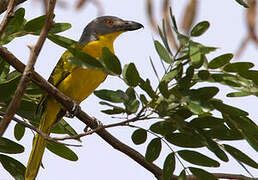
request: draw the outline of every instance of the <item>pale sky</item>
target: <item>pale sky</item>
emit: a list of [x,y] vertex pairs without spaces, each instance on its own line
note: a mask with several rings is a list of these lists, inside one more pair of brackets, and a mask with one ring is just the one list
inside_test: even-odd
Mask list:
[[[52,179],[59,178],[65,180],[76,179],[121,179],[125,180],[138,179],[156,179],[153,175],[131,159],[113,148],[95,134],[82,138],[83,143],[81,148],[72,148],[77,154],[79,158],[78,162],[73,162],[60,158],[46,150],[43,158],[43,162],[45,169],[40,169],[37,180]],[[115,52],[120,59],[123,65],[131,62],[135,63],[142,77],[148,77],[152,80],[152,84],[158,84],[154,75],[150,77],[153,73],[149,61],[149,56],[151,56],[160,73],[162,72],[158,57],[154,50],[153,39],[159,39],[159,37],[153,33],[146,19],[146,12],[144,8],[145,1],[133,0],[110,0],[108,1],[102,1],[104,9],[104,15],[110,15],[117,16],[124,19],[137,21],[143,24],[145,28],[137,31],[124,33],[115,41]],[[208,56],[210,59],[224,53],[235,53],[242,39],[245,37],[247,30],[245,26],[244,12],[242,7],[233,0],[218,0],[214,1],[200,0],[199,12],[197,17],[197,21],[209,20],[211,25],[209,30],[202,37],[194,39],[205,45],[219,47],[221,48]],[[71,6],[75,6],[70,0],[70,8],[64,10],[57,7],[55,11],[56,16],[55,22],[68,22],[72,24],[72,28],[62,34],[73,39],[78,40],[85,25],[97,16],[96,8],[92,5],[88,5],[82,11],[75,11]],[[47,78],[64,50],[51,42],[47,41],[44,46],[36,64],[35,70],[40,73],[43,77]],[[230,88],[223,88],[217,97],[223,98],[224,102],[243,109],[250,113],[250,118],[257,123],[258,119],[257,111],[258,103],[256,97],[240,98],[225,98],[225,95],[229,92]],[[81,104],[82,109],[90,115],[95,117],[100,120],[105,124],[118,122],[99,111],[106,108],[98,104],[99,100],[96,96],[92,95]],[[26,46],[35,43],[36,37],[19,38],[7,46],[19,59],[26,63],[29,56],[29,50]],[[220,161],[210,152],[205,151],[204,149],[197,150],[204,154],[209,155],[221,163],[221,168],[207,168],[208,171],[213,172],[234,173],[248,175],[245,171],[234,159],[230,158],[230,163],[224,163]],[[138,146],[133,144],[130,137],[134,129],[123,127],[112,128],[107,130],[117,137],[123,142],[144,154],[148,143]],[[24,146],[26,151],[22,154],[12,155],[26,165],[29,156],[33,134],[27,128],[25,136],[20,143]],[[253,43],[251,43],[238,61],[250,61],[254,63],[257,69],[258,52]],[[26,18],[29,19],[36,17],[42,13],[38,3],[29,1],[21,5],[26,8]],[[97,89],[125,89],[126,87],[118,78],[110,77]],[[243,141],[238,141],[230,144],[232,144],[242,150],[255,160],[258,161],[258,154]],[[173,1],[173,10],[178,22],[180,22],[182,14],[183,6],[188,0],[182,0],[178,1]],[[170,153],[167,147],[163,146],[162,153],[159,159],[153,162],[161,167],[167,154]],[[75,118],[68,120],[79,133],[83,131],[84,125]],[[161,1],[157,1],[155,11],[157,22],[161,22],[160,5]],[[7,172],[0,168],[0,180],[6,180],[13,179]],[[9,128],[5,136],[14,140],[13,131],[13,123]],[[258,173],[255,169],[247,167],[252,174],[257,177]],[[177,174],[183,169],[178,163],[175,173]],[[175,151],[181,148],[172,146]],[[153,138],[149,135],[148,142]],[[145,123],[143,127],[149,127]],[[70,143],[78,143],[71,140]],[[190,164],[185,162],[186,166]]]

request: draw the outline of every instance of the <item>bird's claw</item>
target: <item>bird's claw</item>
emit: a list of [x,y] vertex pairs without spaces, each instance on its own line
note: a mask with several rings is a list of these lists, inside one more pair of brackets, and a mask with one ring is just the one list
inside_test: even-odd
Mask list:
[[73,101],[73,107],[71,111],[72,112],[66,111],[65,117],[72,118],[77,115],[77,114],[80,110],[81,109],[79,105],[76,101]]

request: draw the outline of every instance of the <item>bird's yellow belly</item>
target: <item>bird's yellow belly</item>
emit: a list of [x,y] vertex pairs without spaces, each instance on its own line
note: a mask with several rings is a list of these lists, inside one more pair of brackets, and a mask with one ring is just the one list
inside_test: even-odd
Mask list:
[[58,85],[58,89],[68,96],[72,99],[79,103],[89,96],[105,79],[107,75],[103,71],[99,70],[91,69],[77,68]]

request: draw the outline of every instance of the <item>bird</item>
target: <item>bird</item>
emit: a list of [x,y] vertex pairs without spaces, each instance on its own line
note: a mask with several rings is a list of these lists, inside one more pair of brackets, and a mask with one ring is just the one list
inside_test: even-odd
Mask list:
[[[79,104],[91,94],[92,94],[97,87],[106,79],[107,75],[105,72],[99,69],[92,69],[84,68],[72,63],[70,60],[73,56],[72,53],[67,50],[63,54],[56,65],[50,76],[48,81],[73,100]],[[129,31],[133,31],[144,27],[139,22],[124,20],[114,16],[101,16],[91,21],[84,29],[81,37],[78,42],[80,50],[95,58],[102,59],[102,50],[104,47],[109,49],[114,54],[114,49],[113,44],[115,39],[124,32]],[[64,116],[66,111],[63,106],[52,97],[44,92],[39,104],[42,108],[42,112],[39,126],[39,130],[49,136],[52,127],[56,122]],[[36,179],[46,144],[45,138],[38,134],[35,137],[30,155],[25,172],[25,180],[32,180]]]

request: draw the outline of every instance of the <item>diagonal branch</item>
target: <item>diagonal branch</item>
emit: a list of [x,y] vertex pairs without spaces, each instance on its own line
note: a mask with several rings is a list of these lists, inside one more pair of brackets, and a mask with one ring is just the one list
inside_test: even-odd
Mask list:
[[[100,137],[101,137],[108,143],[113,147],[121,152],[122,152],[134,160],[152,173],[157,179],[161,179],[162,174],[162,170],[157,166],[145,160],[144,156],[143,156],[138,152],[133,149],[120,141],[104,129],[102,129],[96,132]],[[30,77],[33,82],[41,87],[51,95],[67,109],[68,111],[73,112],[74,102],[68,97],[61,92],[54,86],[47,81],[34,71],[32,71],[30,75]],[[4,59],[17,70],[21,72],[23,72],[25,68],[25,65],[18,60],[14,55],[5,48],[1,46],[0,47],[0,56]],[[76,117],[79,119],[92,129],[98,128],[99,125],[97,120],[96,120],[78,108],[79,109],[76,114]]]
[[50,0],[49,3],[49,8],[44,26],[41,32],[38,40],[35,46],[31,47],[31,51],[29,60],[27,65],[26,66],[20,81],[16,90],[15,93],[14,97],[8,106],[6,113],[3,117],[2,121],[0,123],[0,136],[2,136],[3,135],[11,120],[12,120],[15,113],[20,104],[23,95],[29,81],[30,81],[29,77],[33,69],[35,63],[43,45],[45,41],[47,34],[51,27],[53,23],[54,13],[55,3],[56,5],[56,0]]
[[[134,160],[142,166],[153,174],[157,179],[162,180],[162,169],[155,165],[145,160],[145,159],[141,154],[130,147],[126,145],[113,136],[108,132],[104,129],[100,129],[96,133],[101,137],[108,143],[113,147],[126,155]],[[44,79],[39,74],[34,71],[33,70],[30,77],[32,81],[44,89],[66,108],[68,111],[72,112],[74,106],[74,102],[70,98],[66,96],[55,87]],[[4,47],[0,46],[0,56],[4,59],[16,69],[21,72],[23,72],[26,66],[18,60],[15,56]],[[99,127],[98,121],[96,119],[92,118],[83,111],[79,110],[75,116],[83,122],[93,130]],[[214,173],[215,177],[223,179],[247,180],[258,180],[257,178],[250,178],[242,175],[230,174]],[[187,180],[196,180],[195,176],[187,176]],[[170,180],[178,180],[178,176],[173,176]]]

